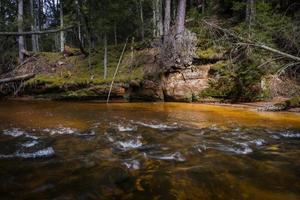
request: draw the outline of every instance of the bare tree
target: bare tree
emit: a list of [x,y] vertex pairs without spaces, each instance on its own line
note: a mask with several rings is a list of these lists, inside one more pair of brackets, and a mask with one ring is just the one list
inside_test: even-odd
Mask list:
[[245,0],[247,1],[246,4],[246,21],[248,25],[249,31],[249,37],[251,36],[252,28],[254,21],[256,9],[255,8],[255,0]]
[[[60,0],[60,26],[62,30],[64,26],[64,22],[63,17],[64,16],[63,11],[63,4],[62,0]],[[64,31],[61,31],[60,34],[60,51],[63,52],[64,50],[65,37],[64,36]]]
[[163,4],[162,0],[156,0],[156,6],[157,10],[156,8],[157,16],[157,29],[158,33],[157,31],[158,35],[156,36],[160,37],[163,36],[163,30],[164,32],[163,23],[163,16],[162,12],[163,8]]
[[143,6],[143,0],[139,0],[139,6],[140,12],[141,26],[141,33],[142,41],[144,41],[145,34],[144,31],[144,21]]
[[107,63],[108,59],[107,58],[108,54],[107,45],[107,34],[105,31],[104,36],[104,57],[103,61],[104,67],[104,79],[108,78],[107,77]]
[[176,27],[176,33],[179,37],[179,35],[183,35],[183,34],[185,30],[185,23],[186,7],[186,0],[179,0],[178,8],[177,13],[177,18],[176,22],[177,20]]
[[165,10],[164,25],[164,37],[165,37],[169,34],[171,19],[171,0],[165,0]]
[[157,35],[157,28],[156,30],[157,24],[157,18],[156,14],[157,16],[156,11],[156,0],[152,0],[152,5],[153,17],[152,21],[153,19],[153,37],[155,38]]
[[[34,33],[37,29],[37,20],[38,16],[36,15],[35,8],[35,0],[30,0],[30,8],[32,21],[31,25],[31,29]],[[34,52],[38,52],[38,45],[39,47],[38,42],[38,37],[37,35],[33,35],[31,36],[32,44],[32,51]]]
[[82,40],[81,31],[81,16],[80,5],[78,0],[76,0],[75,3],[76,4],[77,18],[78,22],[77,20],[78,32],[78,36],[80,42]]
[[[23,9],[24,7],[23,0],[18,0],[18,31],[19,33],[23,32]],[[24,36],[22,35],[20,35],[18,39],[19,51],[19,59],[21,63],[24,59],[24,54],[25,50],[24,43]]]
[[117,24],[115,20],[114,25],[114,41],[116,46],[118,44],[118,40],[117,29]]

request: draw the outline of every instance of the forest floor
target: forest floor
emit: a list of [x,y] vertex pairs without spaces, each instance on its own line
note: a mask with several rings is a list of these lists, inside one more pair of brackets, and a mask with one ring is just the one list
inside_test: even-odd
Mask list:
[[[22,83],[22,88],[16,93],[17,88],[13,85],[9,85],[10,87],[7,92],[16,97],[32,96],[36,98],[57,99],[88,99],[102,94],[107,96],[107,92],[112,81],[121,51],[122,47],[116,46],[109,46],[108,57],[107,77],[104,79],[103,56],[103,52],[100,48],[98,51],[93,51],[90,57],[86,57],[80,53],[77,49],[73,49],[69,48],[68,55],[60,53],[43,52],[35,54],[28,58],[20,65],[10,73],[3,75],[0,78],[14,77],[26,74],[34,74],[35,77]],[[129,53],[126,53],[118,71],[112,93],[122,93],[121,88],[118,88],[119,85],[124,85],[131,80],[142,79],[143,77],[143,68],[139,66],[132,67],[130,63]]]

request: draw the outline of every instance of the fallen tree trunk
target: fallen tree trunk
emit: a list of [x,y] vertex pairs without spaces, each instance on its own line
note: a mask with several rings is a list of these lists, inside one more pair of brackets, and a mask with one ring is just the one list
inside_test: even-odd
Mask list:
[[263,49],[271,52],[282,56],[296,61],[300,62],[300,57],[295,56],[281,51],[273,48],[261,43],[254,42],[246,38],[241,37],[228,30],[221,27],[217,25],[206,21],[207,20],[202,20],[204,24],[221,32],[233,38],[238,41],[243,42],[238,44],[244,45],[251,46]]
[[0,32],[0,36],[18,36],[35,35],[39,35],[46,34],[57,33],[62,31],[66,31],[75,28],[72,26],[68,26],[70,27],[66,27],[61,29],[47,30],[41,31],[37,31],[21,32]]
[[17,76],[9,78],[0,79],[0,84],[2,84],[12,82],[21,81],[25,81],[30,79],[34,77],[36,75],[34,74],[24,74],[26,75]]

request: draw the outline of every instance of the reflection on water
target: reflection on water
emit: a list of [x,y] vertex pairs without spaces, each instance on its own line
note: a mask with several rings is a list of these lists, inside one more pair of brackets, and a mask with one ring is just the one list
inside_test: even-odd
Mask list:
[[300,115],[288,113],[263,113],[244,109],[192,104],[158,103],[150,104],[115,104],[44,102],[0,102],[0,189],[1,199],[214,199],[300,199]]

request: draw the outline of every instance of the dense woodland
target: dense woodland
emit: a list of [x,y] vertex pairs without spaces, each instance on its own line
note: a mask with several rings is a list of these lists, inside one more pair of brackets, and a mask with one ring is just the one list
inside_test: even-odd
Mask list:
[[[42,52],[61,52],[66,55],[72,54],[75,48],[86,62],[83,66],[89,73],[94,75],[101,72],[101,79],[109,79],[109,70],[116,67],[118,59],[125,44],[125,48],[128,53],[148,48],[154,48],[159,49],[159,53],[153,56],[160,67],[153,70],[159,73],[166,73],[187,68],[198,64],[211,64],[209,88],[202,92],[199,96],[248,101],[277,96],[284,96],[288,97],[299,96],[300,36],[300,2],[288,0],[146,0],[2,0],[0,4],[0,72],[6,75],[27,59]],[[264,85],[268,85],[269,90],[264,90]]]

